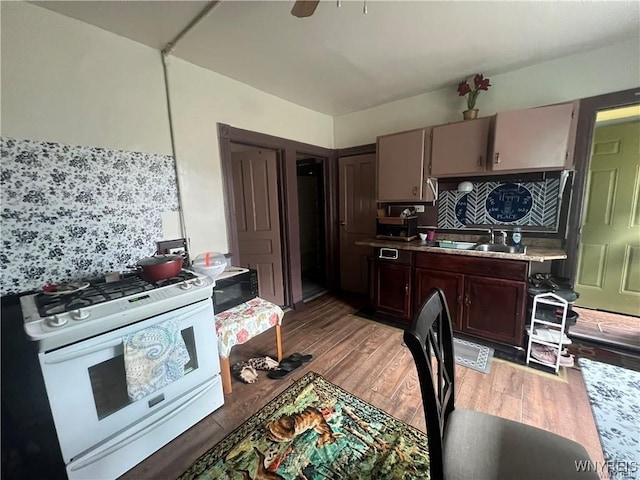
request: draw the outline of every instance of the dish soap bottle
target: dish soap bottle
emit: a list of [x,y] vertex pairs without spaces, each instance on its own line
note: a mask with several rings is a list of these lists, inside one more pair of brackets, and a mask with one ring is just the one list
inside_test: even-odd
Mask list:
[[519,251],[520,251],[522,247],[521,242],[522,238],[521,231],[521,227],[514,227],[514,229],[512,235],[512,245],[516,247],[518,252]]

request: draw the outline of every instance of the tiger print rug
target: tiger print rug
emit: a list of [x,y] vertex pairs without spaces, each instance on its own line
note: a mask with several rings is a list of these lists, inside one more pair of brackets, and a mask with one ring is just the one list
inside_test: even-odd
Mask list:
[[309,372],[283,392],[198,459],[181,475],[179,480],[197,479],[308,480],[333,479],[429,479],[429,459],[427,437],[424,433],[394,418],[385,412],[352,395],[313,372]]

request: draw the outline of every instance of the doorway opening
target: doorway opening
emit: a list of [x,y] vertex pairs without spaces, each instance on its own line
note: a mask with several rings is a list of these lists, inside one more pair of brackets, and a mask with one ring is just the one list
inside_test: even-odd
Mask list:
[[581,294],[576,304],[580,319],[571,332],[577,337],[640,351],[640,156],[640,106],[636,105],[597,111],[589,161],[579,246],[575,288]]
[[306,302],[327,292],[327,274],[326,270],[327,260],[326,256],[325,199],[324,169],[322,159],[298,154],[296,161],[300,249],[300,261],[303,301]]

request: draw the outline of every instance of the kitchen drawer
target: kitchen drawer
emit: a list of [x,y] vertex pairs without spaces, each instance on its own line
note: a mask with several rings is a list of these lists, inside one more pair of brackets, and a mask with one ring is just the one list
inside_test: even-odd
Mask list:
[[407,265],[411,265],[413,260],[413,251],[404,250],[388,247],[375,248],[375,261],[380,262],[390,262],[398,264]]
[[504,260],[492,258],[485,258],[473,257],[451,254],[425,253],[416,253],[416,267],[437,270],[502,279],[520,281],[526,281],[528,272],[528,263],[514,260]]

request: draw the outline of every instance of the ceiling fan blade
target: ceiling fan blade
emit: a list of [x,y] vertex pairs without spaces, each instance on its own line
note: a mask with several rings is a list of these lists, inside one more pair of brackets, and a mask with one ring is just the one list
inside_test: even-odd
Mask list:
[[291,11],[291,14],[299,18],[309,17],[314,13],[318,5],[320,0],[297,0],[294,5]]

